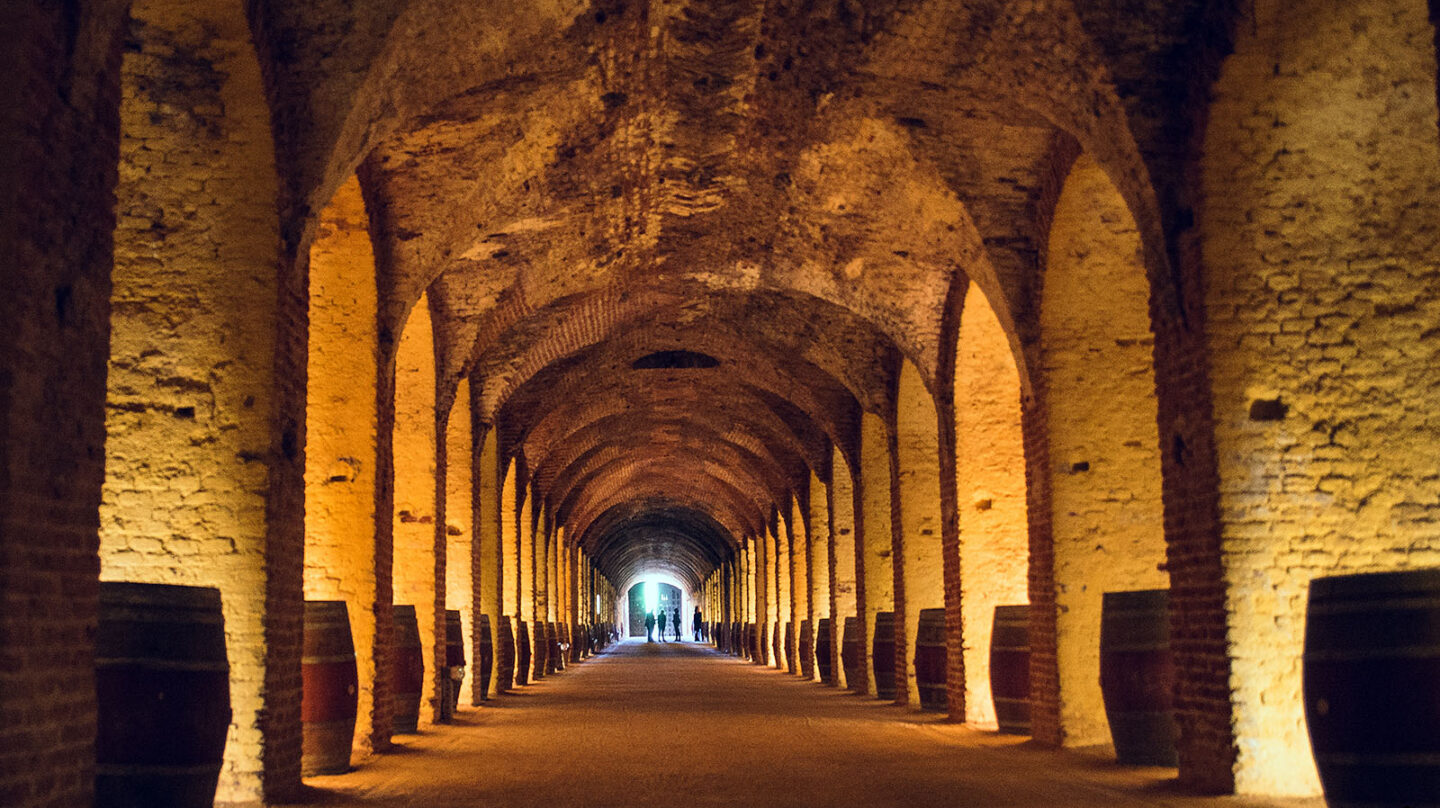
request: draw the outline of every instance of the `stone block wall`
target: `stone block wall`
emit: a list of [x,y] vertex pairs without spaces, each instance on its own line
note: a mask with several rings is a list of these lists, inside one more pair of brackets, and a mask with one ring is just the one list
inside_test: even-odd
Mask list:
[[1315,576],[1440,564],[1434,521],[1440,509],[1434,448],[1440,437],[1436,391],[1440,386],[1434,328],[1440,317],[1440,247],[1434,216],[1440,197],[1440,140],[1437,136],[1434,30],[1421,3],[1384,0],[1309,3],[1302,14],[1287,3],[1255,1],[1216,85],[1204,147],[1204,203],[1199,224],[1210,354],[1236,740],[1235,786],[1246,793],[1314,794],[1317,782],[1306,737],[1300,690],[1300,659],[1308,584]]

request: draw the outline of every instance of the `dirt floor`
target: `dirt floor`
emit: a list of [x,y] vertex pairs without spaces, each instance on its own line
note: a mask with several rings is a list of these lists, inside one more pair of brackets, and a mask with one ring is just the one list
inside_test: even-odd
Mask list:
[[310,778],[308,805],[436,808],[455,806],[636,808],[640,806],[882,806],[966,808],[1126,808],[1130,806],[1172,806],[1176,808],[1319,808],[1321,800],[1264,801],[1186,796],[1172,787],[1173,770],[1121,767],[1097,754],[1034,748],[1022,738],[972,730],[923,714],[745,663],[698,644],[631,642],[477,709],[463,710],[455,724],[397,738],[400,747],[344,775]]

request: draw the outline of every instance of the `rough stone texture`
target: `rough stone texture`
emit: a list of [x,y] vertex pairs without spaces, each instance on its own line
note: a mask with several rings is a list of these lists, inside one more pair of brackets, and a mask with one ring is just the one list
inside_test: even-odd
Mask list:
[[[233,715],[218,801],[250,802],[262,798],[262,766],[292,767],[299,762],[261,756],[264,745],[296,739],[278,726],[267,739],[261,722],[293,708],[284,701],[298,693],[298,656],[272,658],[288,644],[298,653],[299,599],[287,596],[272,615],[268,595],[298,572],[297,523],[270,522],[284,490],[282,475],[299,459],[300,435],[276,453],[272,426],[285,421],[283,384],[304,384],[304,372],[284,379],[276,362],[290,309],[282,305],[277,189],[270,116],[245,17],[239,3],[194,4],[156,0],[134,3],[122,71],[121,139],[106,420],[106,479],[101,516],[101,576],[106,579],[220,587],[225,614]],[[293,677],[280,689],[269,678],[289,668]]]
[[940,466],[937,410],[930,392],[926,389],[913,365],[907,361],[900,373],[897,400],[895,462],[898,473],[896,487],[900,505],[899,529],[895,531],[896,591],[904,593],[903,601],[897,596],[896,608],[903,613],[903,638],[897,635],[897,645],[900,661],[897,665],[897,684],[903,680],[907,685],[897,697],[917,708],[920,702],[914,662],[920,610],[928,608],[940,608],[946,605],[941,541]]
[[1056,205],[1048,253],[1045,295],[1042,313],[1044,371],[1047,377],[1053,531],[1063,743],[1078,746],[1107,743],[1109,736],[1099,688],[1099,639],[1103,592],[1166,587],[1160,472],[1146,287],[1137,231],[1118,193],[1096,164],[1084,157],[1075,164]]
[[437,479],[444,479],[436,442],[436,390],[434,378],[434,345],[428,300],[424,296],[411,312],[402,332],[393,362],[395,385],[393,443],[394,472],[393,529],[393,603],[415,606],[426,673],[426,687],[422,694],[421,721],[428,723],[437,719],[444,646],[445,550],[442,530],[437,537],[436,522],[443,524],[446,515],[437,512]]
[[851,467],[842,453],[836,448],[832,456],[831,485],[828,490],[829,500],[831,547],[830,567],[832,571],[830,586],[831,596],[831,612],[834,617],[832,628],[832,667],[837,687],[849,688],[840,658],[845,617],[858,615],[861,608],[859,597],[862,588],[857,570],[856,496]]
[[978,727],[994,728],[995,718],[990,688],[989,652],[994,606],[1027,603],[1028,539],[1024,456],[1018,371],[1008,341],[984,295],[972,284],[964,299],[955,369],[956,482],[960,537],[961,594],[964,648],[965,722]]
[[469,391],[469,380],[459,382],[448,415],[441,425],[446,443],[444,484],[446,495],[444,588],[446,610],[460,610],[465,660],[465,679],[459,683],[462,704],[473,704],[471,695],[475,687],[475,644],[478,638],[475,616],[481,607],[477,572],[479,547],[472,526],[473,513],[471,505],[473,468],[471,460],[472,444]]
[[1323,2],[1303,16],[1278,3],[1257,2],[1219,82],[1206,143],[1205,206],[1201,219],[1226,571],[1229,639],[1233,657],[1237,790],[1258,793],[1315,793],[1316,783],[1303,723],[1299,661],[1308,581],[1317,575],[1431,565],[1440,562],[1433,526],[1437,509],[1434,446],[1440,433],[1435,332],[1440,244],[1433,218],[1440,192],[1440,145],[1436,138],[1434,34],[1419,3]]
[[373,535],[376,477],[376,370],[374,362],[352,361],[353,357],[377,356],[375,264],[359,182],[352,180],[340,189],[325,210],[308,256],[310,293],[306,420],[305,560],[304,589],[306,599],[346,601],[357,661],[358,688],[356,751],[361,759],[373,751],[371,733],[364,729],[374,722],[374,691],[376,675],[376,550]]
[[859,495],[857,505],[857,521],[860,525],[857,554],[863,554],[862,585],[864,592],[860,637],[867,679],[864,691],[874,695],[873,678],[872,639],[876,613],[896,609],[896,578],[893,561],[892,509],[890,452],[885,423],[880,417],[867,414],[863,417],[860,459],[855,487]]
[[[832,533],[830,498],[830,487],[813,472],[807,492],[808,512],[804,514],[808,544],[807,563],[809,582],[808,608],[814,642],[818,645],[821,619],[831,618],[836,613],[832,595],[832,588],[835,584],[834,550],[831,537]],[[817,666],[813,678],[819,682],[820,674]],[[832,654],[835,640],[831,636]]]

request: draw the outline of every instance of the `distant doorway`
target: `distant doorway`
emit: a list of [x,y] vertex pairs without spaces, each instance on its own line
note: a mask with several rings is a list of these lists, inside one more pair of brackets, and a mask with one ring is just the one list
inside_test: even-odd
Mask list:
[[[666,616],[666,637],[674,637],[674,630],[671,623],[678,611],[684,621],[682,594],[679,588],[672,585],[655,581],[643,581],[632,586],[628,593],[629,607],[629,636],[642,638],[646,636],[646,615],[652,613],[659,614],[662,609]],[[661,640],[658,622],[655,631],[655,640]]]

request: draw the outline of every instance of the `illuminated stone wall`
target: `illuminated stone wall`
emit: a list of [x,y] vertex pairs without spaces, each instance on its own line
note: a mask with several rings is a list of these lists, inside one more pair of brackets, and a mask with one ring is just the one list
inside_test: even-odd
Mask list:
[[[286,701],[298,696],[298,676],[288,689],[266,687],[275,638],[299,639],[275,630],[282,619],[299,620],[299,590],[284,615],[267,613],[267,587],[288,581],[291,563],[299,581],[299,525],[270,524],[266,506],[273,475],[298,457],[298,435],[292,435],[291,458],[276,454],[271,426],[282,397],[276,378],[277,337],[287,313],[277,310],[280,251],[274,143],[260,73],[242,4],[196,4],[177,0],[142,0],[133,4],[130,40],[122,65],[121,142],[111,313],[111,341],[105,429],[106,477],[100,514],[101,578],[220,587],[225,614],[233,716],[217,800],[254,801],[262,796],[262,755],[280,763],[279,746],[264,750],[263,716],[278,720],[298,712]],[[277,728],[271,744],[288,741]]]
[[857,616],[857,595],[860,589],[856,576],[855,494],[851,468],[844,455],[837,447],[832,452],[832,484],[829,491],[831,526],[831,565],[832,573],[830,585],[833,620],[834,677],[838,687],[848,687],[840,657],[845,617]]
[[477,569],[479,545],[475,542],[472,527],[472,444],[470,406],[470,387],[468,379],[461,379],[456,391],[446,424],[445,480],[446,498],[445,521],[445,609],[460,611],[466,664],[465,678],[460,684],[461,704],[472,704],[471,695],[474,685],[476,628],[474,619],[480,604]]
[[376,453],[376,398],[377,304],[374,257],[359,183],[353,178],[342,186],[320,217],[320,225],[310,251],[310,279],[305,516],[305,598],[315,600],[345,600],[356,654],[359,688],[356,751],[362,758],[373,751],[371,733],[365,729],[374,722],[376,575],[374,533]]
[[436,451],[434,342],[428,298],[423,294],[411,311],[401,335],[395,360],[393,455],[394,463],[393,603],[415,607],[425,665],[425,689],[422,696],[421,722],[433,723],[438,715],[439,687],[444,648],[444,545],[436,539]]
[[[829,501],[830,495],[829,487],[812,471],[809,484],[808,543],[807,567],[809,576],[810,590],[809,598],[812,635],[812,651],[819,646],[820,619],[830,618],[834,614],[831,584],[834,573],[834,555],[830,537],[831,530]],[[813,678],[818,682],[821,676],[817,665]]]
[[1376,0],[1320,3],[1303,15],[1285,3],[1257,1],[1217,84],[1206,143],[1202,231],[1226,570],[1237,760],[1236,789],[1246,793],[1313,794],[1318,790],[1302,714],[1300,658],[1308,583],[1315,575],[1440,565],[1440,542],[1436,541],[1435,448],[1440,435],[1435,395],[1440,376],[1433,330],[1440,319],[1440,243],[1435,236],[1435,214],[1440,201],[1440,147],[1437,143],[1434,31],[1423,3]]
[[987,729],[995,726],[989,671],[989,652],[994,606],[1027,603],[1028,533],[1019,376],[1010,344],[984,294],[971,283],[962,312],[955,365],[956,482],[959,517],[965,676],[965,722]]
[[787,669],[792,658],[791,650],[785,642],[785,626],[792,621],[796,609],[794,580],[793,529],[790,518],[791,504],[788,499],[780,504],[783,513],[775,521],[772,546],[775,552],[776,604],[774,615],[775,623],[773,637],[780,638],[781,658],[774,660],[776,667],[783,670]]
[[895,531],[896,587],[897,612],[903,611],[904,636],[897,633],[897,700],[918,707],[920,702],[914,662],[920,610],[928,608],[943,608],[945,601],[941,533],[938,419],[934,400],[925,387],[914,365],[906,360],[901,371],[897,399],[895,463],[900,507],[899,529]]
[[[877,416],[866,412],[861,423],[861,451],[858,488],[860,492],[861,528],[859,538],[863,555],[864,616],[861,637],[867,680],[873,679],[872,639],[876,613],[893,610],[895,606],[895,573],[892,561],[893,549],[890,452],[885,422]],[[866,692],[874,694],[873,681],[868,681]]]
[[502,613],[513,620],[520,616],[519,546],[519,513],[516,489],[516,463],[507,460],[500,476],[502,483],[500,490],[500,531],[501,553],[499,569],[502,586]]
[[1168,587],[1168,576],[1160,570],[1165,551],[1160,491],[1160,465],[1148,306],[1149,295],[1136,226],[1118,192],[1092,159],[1079,158],[1063,187],[1053,215],[1041,312],[1043,369],[1047,382],[1058,653],[1061,728],[1065,745],[1079,746],[1108,743],[1109,737],[1099,686],[1099,633],[1103,592]]
[[[501,565],[504,549],[501,544],[501,480],[497,449],[498,440],[491,434],[476,436],[476,440],[483,441],[474,454],[475,538],[478,545],[479,565],[477,587],[481,613],[489,616],[492,645],[492,689],[496,680],[495,666],[498,655],[498,623],[500,616],[506,613],[503,606],[503,580]],[[474,693],[479,697],[486,694]]]
[[791,582],[793,607],[790,619],[792,623],[792,641],[787,651],[793,661],[790,667],[792,673],[799,675],[804,671],[799,660],[801,621],[810,619],[813,593],[810,581],[810,538],[800,498],[791,498],[791,516],[788,522],[791,538],[790,551],[792,575]]

